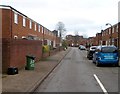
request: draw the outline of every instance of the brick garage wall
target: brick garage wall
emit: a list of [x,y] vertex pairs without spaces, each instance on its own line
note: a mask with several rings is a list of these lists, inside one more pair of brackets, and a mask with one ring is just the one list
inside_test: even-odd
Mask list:
[[2,47],[3,45],[2,49],[3,47],[2,52],[3,50],[2,59],[2,64],[3,70],[2,68],[3,73],[7,72],[7,68],[10,67],[17,67],[19,69],[23,68],[24,66],[25,68],[26,62],[26,55],[34,55],[36,57],[35,60],[36,61],[40,60],[42,56],[42,48],[41,41],[25,40],[15,40],[3,39],[3,42]]

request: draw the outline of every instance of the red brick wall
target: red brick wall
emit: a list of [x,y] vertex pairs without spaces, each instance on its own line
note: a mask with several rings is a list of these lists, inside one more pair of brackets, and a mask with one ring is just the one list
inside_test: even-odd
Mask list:
[[5,38],[10,38],[11,36],[11,27],[12,29],[11,24],[11,11],[8,9],[3,9],[2,12],[2,37]]
[[[31,19],[27,17],[26,20],[26,25],[24,28],[23,23],[23,16],[26,16],[18,12],[18,24],[15,24],[14,21],[14,11],[16,10],[6,9],[2,9],[2,17],[0,17],[2,20],[2,37],[3,41],[2,48],[2,60],[3,58],[2,62],[3,72],[6,72],[7,68],[11,66],[20,68],[25,67],[26,59],[26,55],[28,54],[32,54],[36,56],[36,60],[37,60],[41,59],[42,55],[42,46],[41,41],[37,41],[23,40],[19,40],[23,37],[22,36],[35,35],[41,39],[43,39],[42,27],[43,28],[45,29],[46,28],[41,25],[39,26],[41,26],[40,29],[41,29],[39,33],[38,30],[38,23],[32,20],[32,29],[29,28],[29,22]],[[59,40],[58,36],[56,39],[55,35],[47,33],[47,34],[44,35],[44,39],[46,39],[46,38],[52,41],[55,40],[57,44],[59,44]],[[18,36],[18,40],[13,40],[13,39],[15,35]],[[36,32],[35,29],[35,22],[36,24]],[[51,31],[49,30],[48,30],[49,32]]]
[[[14,12],[12,12],[12,37],[14,37],[14,35],[17,35],[20,40],[22,37],[22,36],[26,36],[27,37],[29,35],[34,35],[40,37],[42,39],[43,38],[42,29],[42,28],[40,28],[41,30],[40,31],[42,32],[38,32],[38,24],[36,22],[32,21],[32,29],[29,28],[30,19],[28,18],[26,18],[26,25],[24,28],[23,23],[23,16],[19,14],[18,15],[18,24],[14,23]],[[36,32],[35,29],[35,22],[36,24]]]
[[2,63],[3,72],[6,72],[8,67],[16,67],[20,69],[21,68],[25,67],[26,63],[26,55],[34,55],[36,57],[35,60],[36,61],[40,60],[42,56],[42,48],[41,41],[24,40],[15,40],[3,39],[3,47],[2,51],[3,51],[2,57],[3,55],[2,60],[3,65]]
[[2,39],[2,72],[6,72],[7,69],[10,63],[10,40],[8,39]]

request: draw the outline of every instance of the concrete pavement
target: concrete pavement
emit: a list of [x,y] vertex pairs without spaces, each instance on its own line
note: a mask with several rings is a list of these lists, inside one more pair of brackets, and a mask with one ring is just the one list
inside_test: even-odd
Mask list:
[[63,51],[59,52],[55,55],[49,57],[42,61],[40,61],[36,63],[35,64],[35,69],[33,70],[26,70],[24,69],[20,70],[18,74],[14,75],[3,75],[2,78],[2,92],[33,92],[44,80],[52,71],[60,62],[64,57],[70,50],[70,48],[69,48],[65,51]]

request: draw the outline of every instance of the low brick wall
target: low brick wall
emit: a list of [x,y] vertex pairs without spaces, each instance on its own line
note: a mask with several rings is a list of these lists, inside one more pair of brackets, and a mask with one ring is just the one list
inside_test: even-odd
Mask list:
[[26,55],[34,55],[36,57],[35,60],[36,61],[40,60],[42,57],[42,45],[41,41],[27,40],[17,40],[7,39],[3,39],[2,42],[2,72],[5,73],[7,72],[7,68],[10,67],[17,67],[19,69],[25,67],[26,63]]
[[36,57],[35,60],[36,62],[42,59],[43,58],[47,58],[49,56],[53,55],[62,50],[64,49],[61,47],[55,49],[50,51],[51,52],[43,53],[42,52],[42,43],[41,41],[29,40],[22,40],[6,39],[2,39],[2,43],[0,42],[2,45],[2,73],[6,73],[8,68],[11,67],[17,67],[18,69],[25,68],[26,64],[26,55],[34,55]]
[[60,51],[64,50],[63,49],[62,47],[59,47],[55,49],[50,51],[51,52],[47,52],[43,53],[42,58],[48,58],[46,57],[51,56],[59,52]]

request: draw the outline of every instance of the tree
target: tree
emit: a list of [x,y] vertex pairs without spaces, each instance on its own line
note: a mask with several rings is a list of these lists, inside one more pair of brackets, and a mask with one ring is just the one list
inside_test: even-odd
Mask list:
[[59,36],[61,39],[65,37],[66,33],[66,29],[64,23],[62,22],[58,22],[56,25],[56,29],[59,33]]

